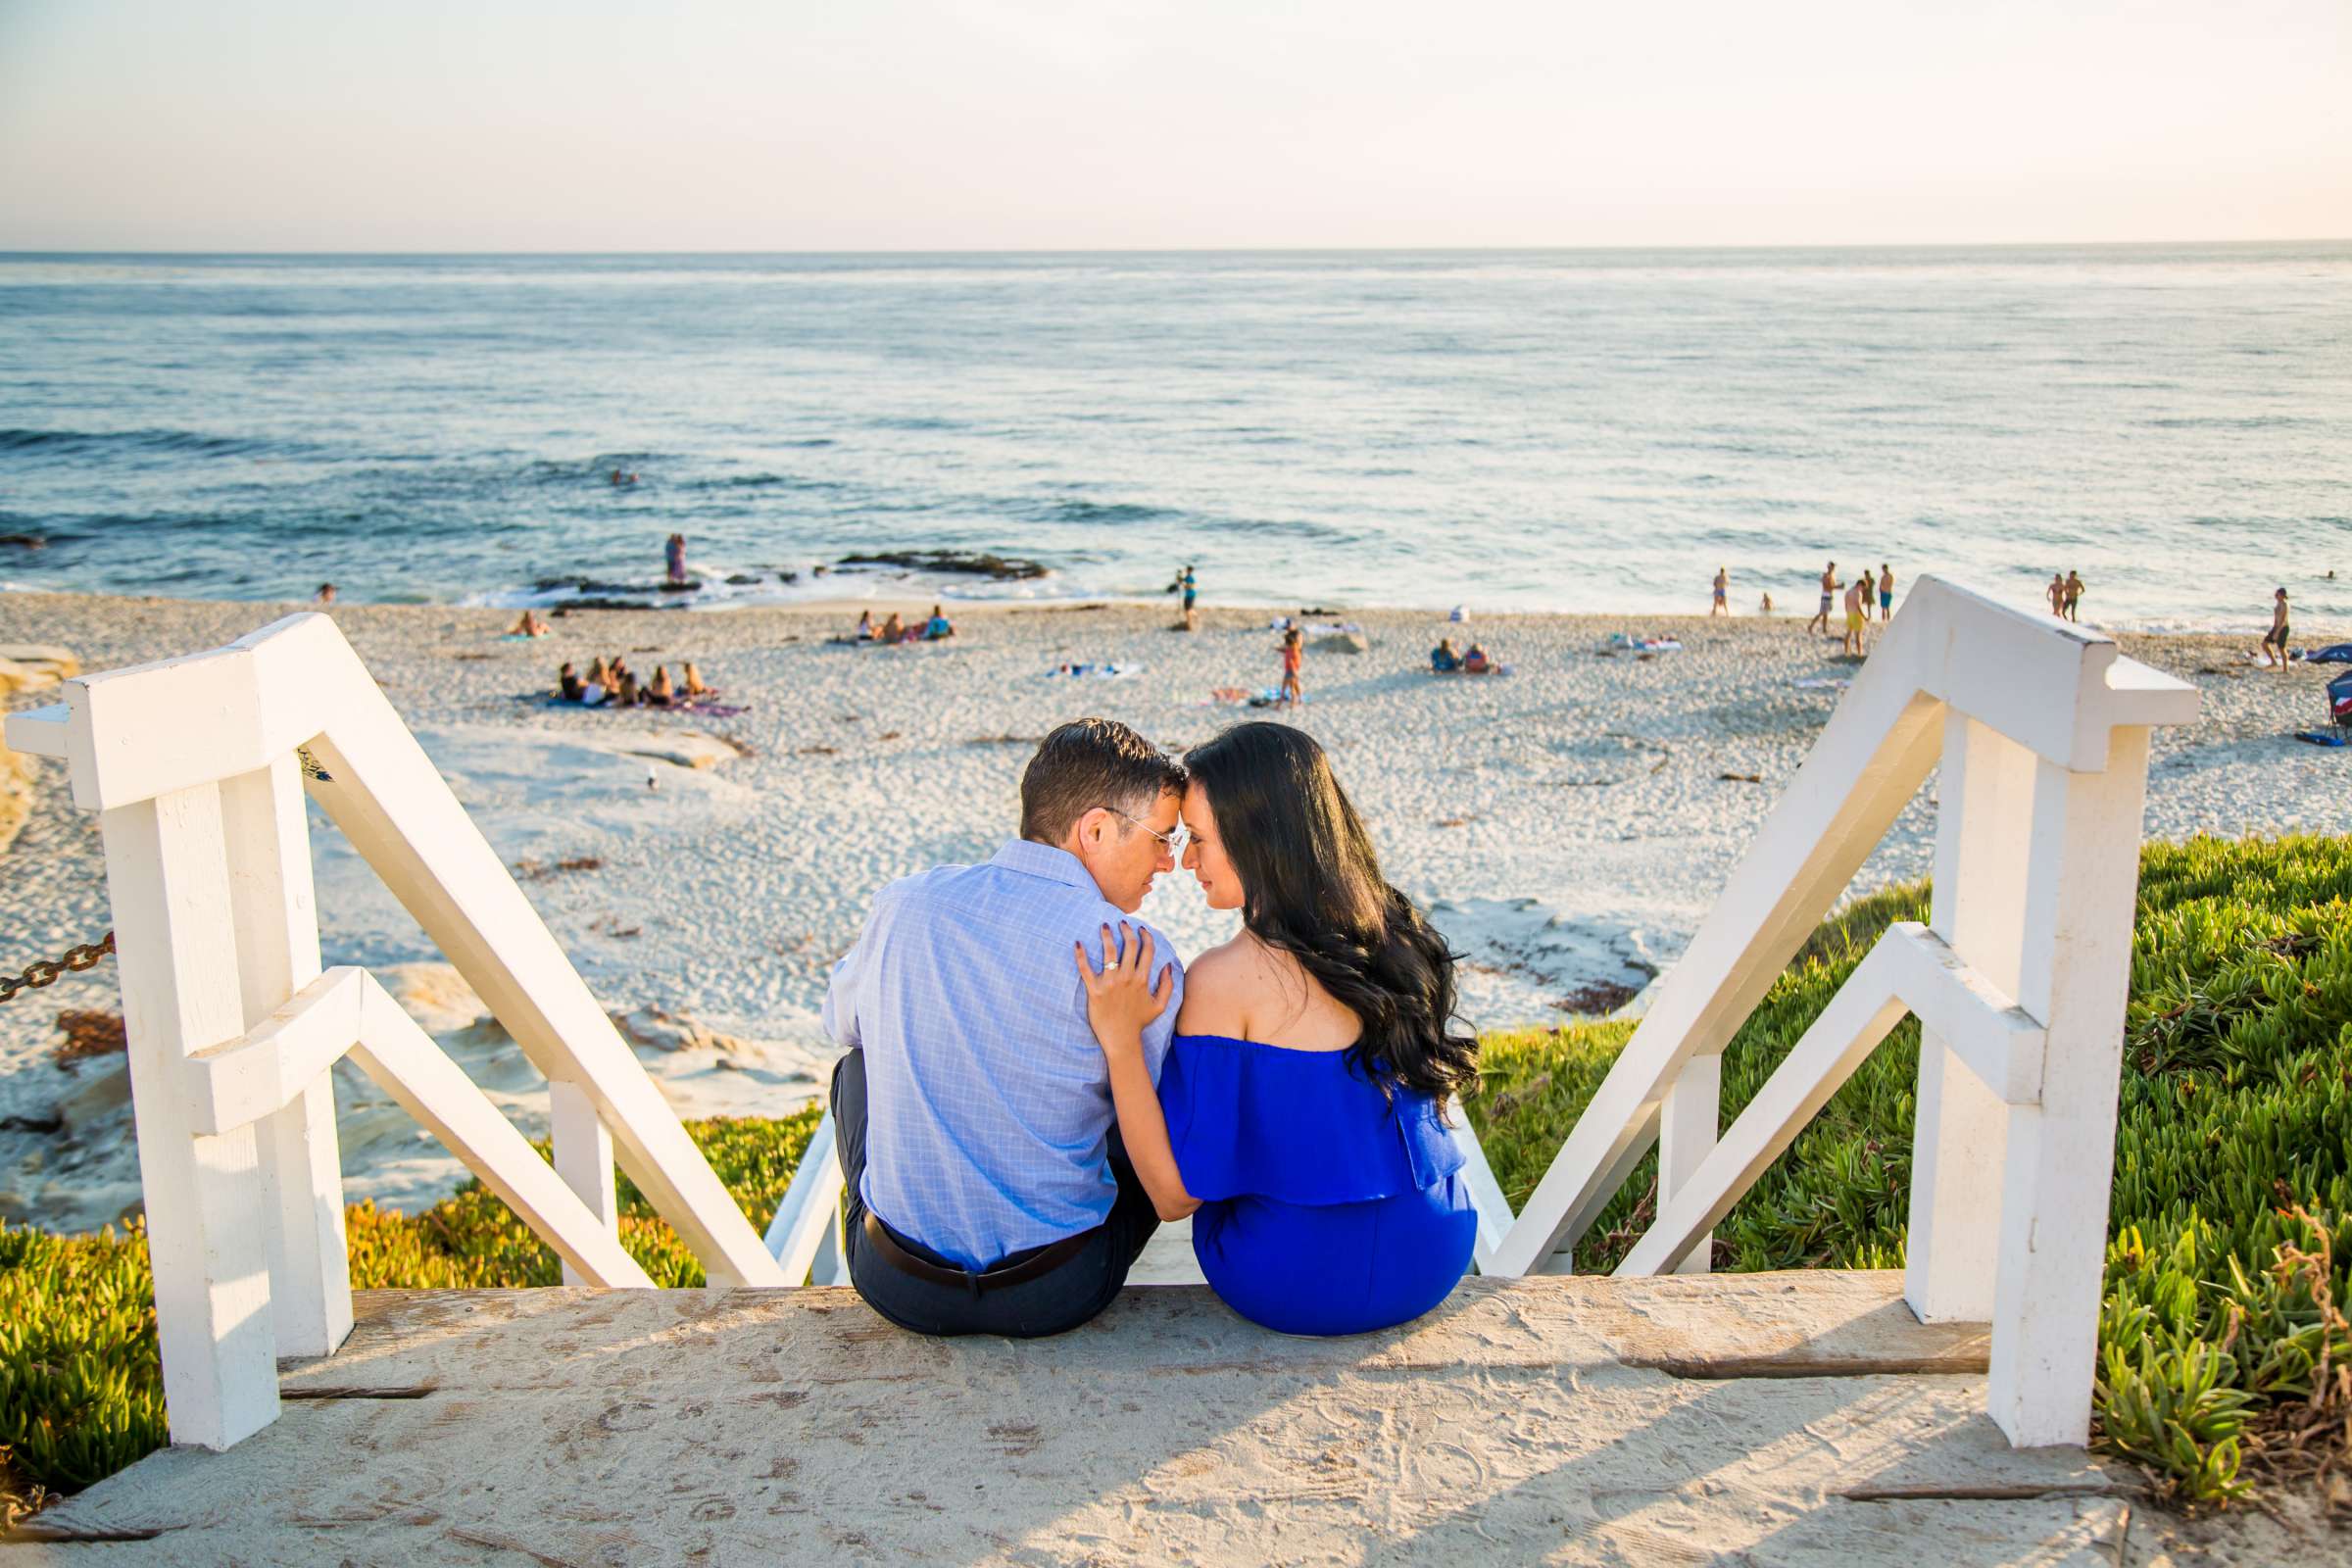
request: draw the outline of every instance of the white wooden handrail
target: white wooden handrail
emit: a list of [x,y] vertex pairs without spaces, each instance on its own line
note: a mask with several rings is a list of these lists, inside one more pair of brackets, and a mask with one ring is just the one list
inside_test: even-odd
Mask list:
[[[2194,717],[2196,689],[2122,658],[2112,640],[2065,622],[2026,615],[1929,576],[1917,583],[1495,1253],[1495,1273],[1557,1269],[1654,1141],[1660,1146],[1658,1216],[1619,1271],[1704,1270],[1709,1232],[1901,1017],[1916,1012],[1924,1030],[1905,1296],[1922,1318],[1992,1320],[1991,1413],[2014,1444],[2081,1443],[2086,1435],[2149,728]],[[1942,768],[1931,925],[1892,928],[1858,967],[1728,1133],[1717,1133],[1721,1052],[1940,760]]]
[[[309,612],[284,618],[220,650],[68,681],[63,704],[8,716],[9,746],[66,761],[75,804],[100,814],[114,915],[170,1422],[173,1442],[223,1448],[275,1418],[275,1356],[331,1352],[352,1320],[330,1068],[345,1053],[449,1148],[560,1254],[567,1281],[645,1288],[652,1282],[618,1243],[612,1165],[616,1158],[720,1285],[781,1285],[786,1278],[505,867],[329,618]],[[354,968],[321,973],[304,798],[306,770],[297,754],[307,754],[314,798],[548,1077],[556,1160],[551,1168],[372,978]]]

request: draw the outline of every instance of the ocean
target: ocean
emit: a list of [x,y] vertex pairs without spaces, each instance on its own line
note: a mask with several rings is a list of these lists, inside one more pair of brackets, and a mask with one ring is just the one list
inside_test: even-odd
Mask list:
[[[553,604],[583,592],[707,609],[821,597],[1152,598],[1194,563],[1205,605],[1384,605],[1639,613],[1705,611],[1715,568],[1732,571],[1734,608],[1808,615],[1823,564],[1940,572],[2031,608],[2053,570],[2082,571],[2085,619],[2152,627],[2266,626],[2271,589],[2288,585],[2301,622],[2352,616],[2352,243],[1994,249],[713,256],[0,256],[0,585],[240,600],[303,598],[330,579],[350,601]],[[985,552],[1036,561],[1048,574],[1019,580],[839,565],[855,553]],[[696,592],[660,594],[663,538],[684,533]]]

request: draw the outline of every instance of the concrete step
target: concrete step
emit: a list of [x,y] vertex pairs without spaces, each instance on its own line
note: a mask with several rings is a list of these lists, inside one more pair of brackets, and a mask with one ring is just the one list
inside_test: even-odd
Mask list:
[[1984,1330],[1913,1321],[1893,1274],[1819,1272],[1712,1277],[1472,1279],[1417,1324],[1341,1341],[1287,1339],[1244,1323],[1199,1286],[1132,1290],[1094,1325],[1052,1341],[924,1341],[889,1327],[847,1291],[363,1293],[360,1325],[338,1355],[286,1368],[281,1420],[228,1453],[165,1450],[39,1518],[49,1552],[140,1562],[402,1560],[590,1563],[665,1560],[1047,1562],[1537,1560],[1556,1562],[2114,1562],[2134,1483],[2075,1450],[2011,1451],[1983,1412]]

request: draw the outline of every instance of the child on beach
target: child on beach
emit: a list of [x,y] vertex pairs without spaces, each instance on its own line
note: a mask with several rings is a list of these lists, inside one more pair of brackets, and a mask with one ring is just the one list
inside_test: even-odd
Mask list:
[[1281,647],[1282,676],[1279,695],[1281,701],[1294,706],[1303,701],[1302,674],[1302,639],[1298,627],[1293,626],[1285,632]]

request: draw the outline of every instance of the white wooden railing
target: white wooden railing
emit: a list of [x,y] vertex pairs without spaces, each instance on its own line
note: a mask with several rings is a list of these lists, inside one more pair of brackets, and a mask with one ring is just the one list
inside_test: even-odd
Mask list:
[[[783,1274],[504,866],[330,619],[317,613],[289,616],[221,650],[70,681],[63,705],[9,715],[8,746],[67,762],[75,805],[100,814],[115,925],[170,1426],[173,1442],[225,1448],[276,1417],[276,1356],[331,1352],[353,1322],[330,1067],[346,1053],[507,1202],[562,1257],[567,1282],[645,1287],[652,1282],[617,1243],[614,1158],[702,1261],[713,1284],[781,1285]],[[370,976],[356,967],[322,971],[304,801],[304,751],[316,761],[310,792],[550,1081],[553,1169]]]
[[[2196,689],[2128,660],[2107,637],[2048,617],[2024,614],[1931,577],[1916,584],[1535,1193],[1495,1250],[1494,1273],[1565,1270],[1578,1242],[1654,1141],[1661,1152],[1657,1215],[1617,1272],[1703,1271],[1710,1231],[1907,1012],[1923,1027],[1906,1278],[1906,1299],[1923,1320],[1991,1320],[1990,1414],[2015,1446],[2081,1444],[2087,1436],[2150,727],[2193,718]],[[1732,1126],[1718,1131],[1721,1052],[1940,760],[1932,919],[1886,932]]]

